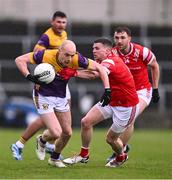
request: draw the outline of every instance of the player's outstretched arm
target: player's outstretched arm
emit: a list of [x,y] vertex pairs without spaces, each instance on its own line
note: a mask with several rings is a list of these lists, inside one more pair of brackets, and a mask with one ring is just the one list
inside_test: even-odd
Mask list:
[[77,70],[77,72],[75,76],[76,77],[87,79],[95,79],[99,77],[99,73],[97,71],[85,70]]
[[103,83],[105,89],[106,88],[110,88],[109,78],[108,77],[108,73],[105,67],[100,64],[96,63],[98,62],[92,61],[92,66],[90,68],[91,70],[96,71],[98,72],[101,79]]

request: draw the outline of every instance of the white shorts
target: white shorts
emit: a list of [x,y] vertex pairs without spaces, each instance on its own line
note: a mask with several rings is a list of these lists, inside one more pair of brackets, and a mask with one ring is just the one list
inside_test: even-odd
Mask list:
[[111,127],[111,130],[117,133],[121,133],[133,122],[134,122],[136,117],[138,116],[139,112],[139,103],[135,106],[134,107],[130,107],[114,106],[115,107],[107,105],[109,106],[102,107],[100,103],[97,103],[96,106],[100,111],[105,119],[110,118],[114,119],[113,120],[113,123]]
[[143,99],[146,103],[148,106],[150,104],[152,96],[152,88],[149,89],[145,88],[146,89],[138,90],[137,93],[139,98]]
[[56,111],[59,112],[65,112],[69,111],[70,107],[69,109],[69,104],[67,99],[65,98],[56,97],[50,96],[43,96],[40,94],[37,95],[39,96],[35,96],[33,92],[33,100],[36,108],[39,114],[44,114]]
[[68,84],[67,83],[66,90],[66,96],[67,100],[70,100],[71,99],[71,95]]

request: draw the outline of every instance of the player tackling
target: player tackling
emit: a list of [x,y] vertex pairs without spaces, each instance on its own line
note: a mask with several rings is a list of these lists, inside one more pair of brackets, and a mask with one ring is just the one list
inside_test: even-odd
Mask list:
[[81,162],[87,162],[89,159],[89,150],[93,128],[94,125],[108,118],[112,117],[113,122],[107,133],[106,140],[113,150],[118,155],[105,165],[108,167],[116,167],[121,165],[128,159],[128,155],[123,151],[123,143],[120,138],[120,136],[125,130],[125,129],[133,124],[138,114],[139,110],[139,102],[133,78],[128,68],[124,63],[121,58],[115,56],[111,53],[112,47],[112,43],[107,39],[102,38],[95,41],[93,45],[93,51],[94,59],[98,62],[105,67],[109,77],[111,92],[111,98],[110,103],[106,106],[102,107],[100,103],[98,103],[94,106],[91,109],[81,121],[81,137],[82,141],[81,150],[79,154],[75,156],[70,158],[64,159],[64,162],[68,164],[75,164]]

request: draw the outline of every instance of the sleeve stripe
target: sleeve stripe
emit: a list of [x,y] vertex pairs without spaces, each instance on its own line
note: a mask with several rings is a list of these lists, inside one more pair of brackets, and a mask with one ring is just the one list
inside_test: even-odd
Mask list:
[[152,59],[152,53],[149,51],[148,55],[146,59],[149,61]]
[[38,64],[42,62],[43,57],[45,50],[41,50],[39,51],[38,51],[33,54],[33,58],[36,64]]
[[79,67],[86,68],[84,69],[88,68],[89,64],[89,62],[88,58],[87,58],[83,56],[79,53],[78,54],[78,63]]
[[149,62],[152,61],[153,57],[154,59],[154,53],[153,55],[152,50],[151,52],[148,48],[144,47],[143,52],[143,61],[145,61],[145,60]]
[[107,60],[103,60],[102,63],[106,63],[106,62],[111,64],[114,65],[115,65],[114,61],[110,59],[105,59]]
[[47,50],[49,46],[49,38],[47,34],[43,34],[39,40],[37,44],[41,46],[44,46]]
[[151,64],[154,59],[155,59],[155,56],[152,52],[152,57],[148,64],[148,65]]

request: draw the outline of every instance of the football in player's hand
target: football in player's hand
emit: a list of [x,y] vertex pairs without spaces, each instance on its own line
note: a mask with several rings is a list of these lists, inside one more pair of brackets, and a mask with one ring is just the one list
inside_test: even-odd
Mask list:
[[56,74],[55,71],[54,67],[50,64],[48,63],[42,63],[38,65],[37,65],[35,69],[34,70],[34,75],[38,75],[39,77],[38,79],[43,82],[47,84],[51,83],[54,79]]

